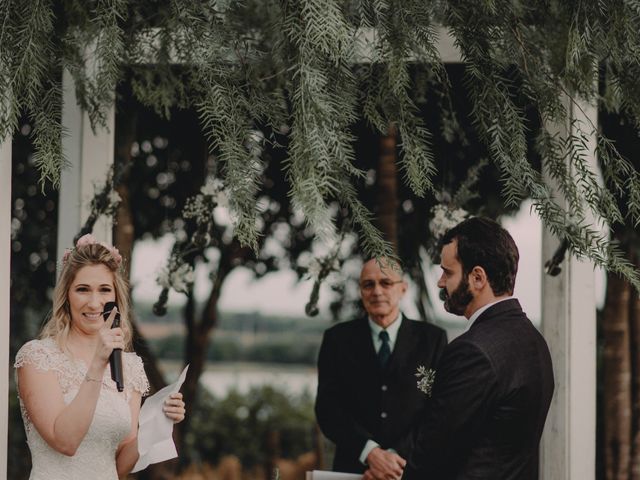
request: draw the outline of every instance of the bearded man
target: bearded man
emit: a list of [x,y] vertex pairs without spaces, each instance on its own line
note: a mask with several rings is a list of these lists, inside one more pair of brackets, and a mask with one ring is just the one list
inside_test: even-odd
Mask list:
[[417,430],[416,445],[404,470],[403,479],[473,480],[534,480],[538,478],[539,444],[554,388],[551,358],[546,341],[530,321],[513,295],[519,257],[518,249],[509,233],[494,221],[483,218],[472,218],[462,222],[447,232],[441,243],[441,276],[438,283],[447,311],[464,316],[469,320],[469,329],[447,346],[440,362],[429,410]]
[[360,277],[360,295],[367,315],[354,320],[337,324],[325,332],[318,357],[318,388],[315,409],[318,423],[322,431],[336,446],[333,469],[340,472],[363,473],[367,479],[386,480],[400,478],[412,445],[411,429],[427,405],[428,396],[417,388],[416,373],[420,367],[434,372],[447,341],[445,331],[423,321],[415,321],[404,317],[400,311],[400,302],[406,292],[408,286],[398,265],[384,258],[370,260],[364,264]]

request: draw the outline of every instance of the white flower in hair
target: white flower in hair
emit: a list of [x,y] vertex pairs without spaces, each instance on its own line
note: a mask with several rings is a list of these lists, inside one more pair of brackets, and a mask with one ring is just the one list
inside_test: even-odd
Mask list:
[[102,246],[109,251],[111,255],[114,259],[118,266],[121,264],[123,259],[117,248],[104,242],[99,242],[96,237],[91,234],[86,234],[81,237],[78,240],[75,247],[71,249],[66,249],[63,255],[62,261],[63,265],[67,262],[69,257],[75,249],[90,245],[97,244]]

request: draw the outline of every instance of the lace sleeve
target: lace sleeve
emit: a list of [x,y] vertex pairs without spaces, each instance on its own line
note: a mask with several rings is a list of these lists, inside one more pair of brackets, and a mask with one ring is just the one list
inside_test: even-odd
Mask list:
[[143,397],[148,395],[150,386],[145,372],[142,360],[138,355],[133,352],[126,352],[126,358],[127,372],[125,376],[125,387],[137,391],[141,393]]
[[62,367],[59,356],[59,352],[55,345],[54,341],[49,338],[44,340],[32,340],[23,345],[17,353],[15,359],[14,368],[18,369],[26,365],[32,365],[39,370],[45,371],[52,370],[61,371]]

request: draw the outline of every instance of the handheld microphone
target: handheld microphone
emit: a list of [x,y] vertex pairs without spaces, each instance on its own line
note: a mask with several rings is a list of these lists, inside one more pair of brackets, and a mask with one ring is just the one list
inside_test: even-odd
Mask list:
[[[122,364],[122,349],[117,348],[113,350],[109,358],[110,367],[112,380],[116,383],[117,389],[121,393],[124,389],[124,384]],[[112,310],[117,307],[116,302],[107,302],[104,307],[103,316],[105,321],[107,320]],[[111,327],[112,328],[120,327],[120,312],[118,311],[115,316],[114,321]]]

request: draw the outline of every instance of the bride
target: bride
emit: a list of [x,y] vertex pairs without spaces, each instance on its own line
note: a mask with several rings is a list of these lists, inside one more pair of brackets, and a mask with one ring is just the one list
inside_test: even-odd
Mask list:
[[[22,415],[32,458],[31,480],[83,479],[114,480],[129,473],[138,459],[137,439],[139,414],[142,396],[148,393],[149,386],[140,357],[131,351],[131,326],[128,319],[130,306],[127,283],[121,272],[122,258],[115,247],[97,242],[92,235],[86,235],[77,242],[75,249],[65,252],[62,270],[54,291],[52,316],[44,327],[39,339],[28,342],[17,352],[15,364]],[[110,353],[117,348],[122,349],[124,391],[119,393],[108,369]],[[180,393],[171,396],[165,403],[164,409],[167,417],[175,422],[183,421],[185,409]],[[122,321],[120,328],[111,328],[116,312],[114,308],[106,321],[102,318],[105,302],[117,302]]]

